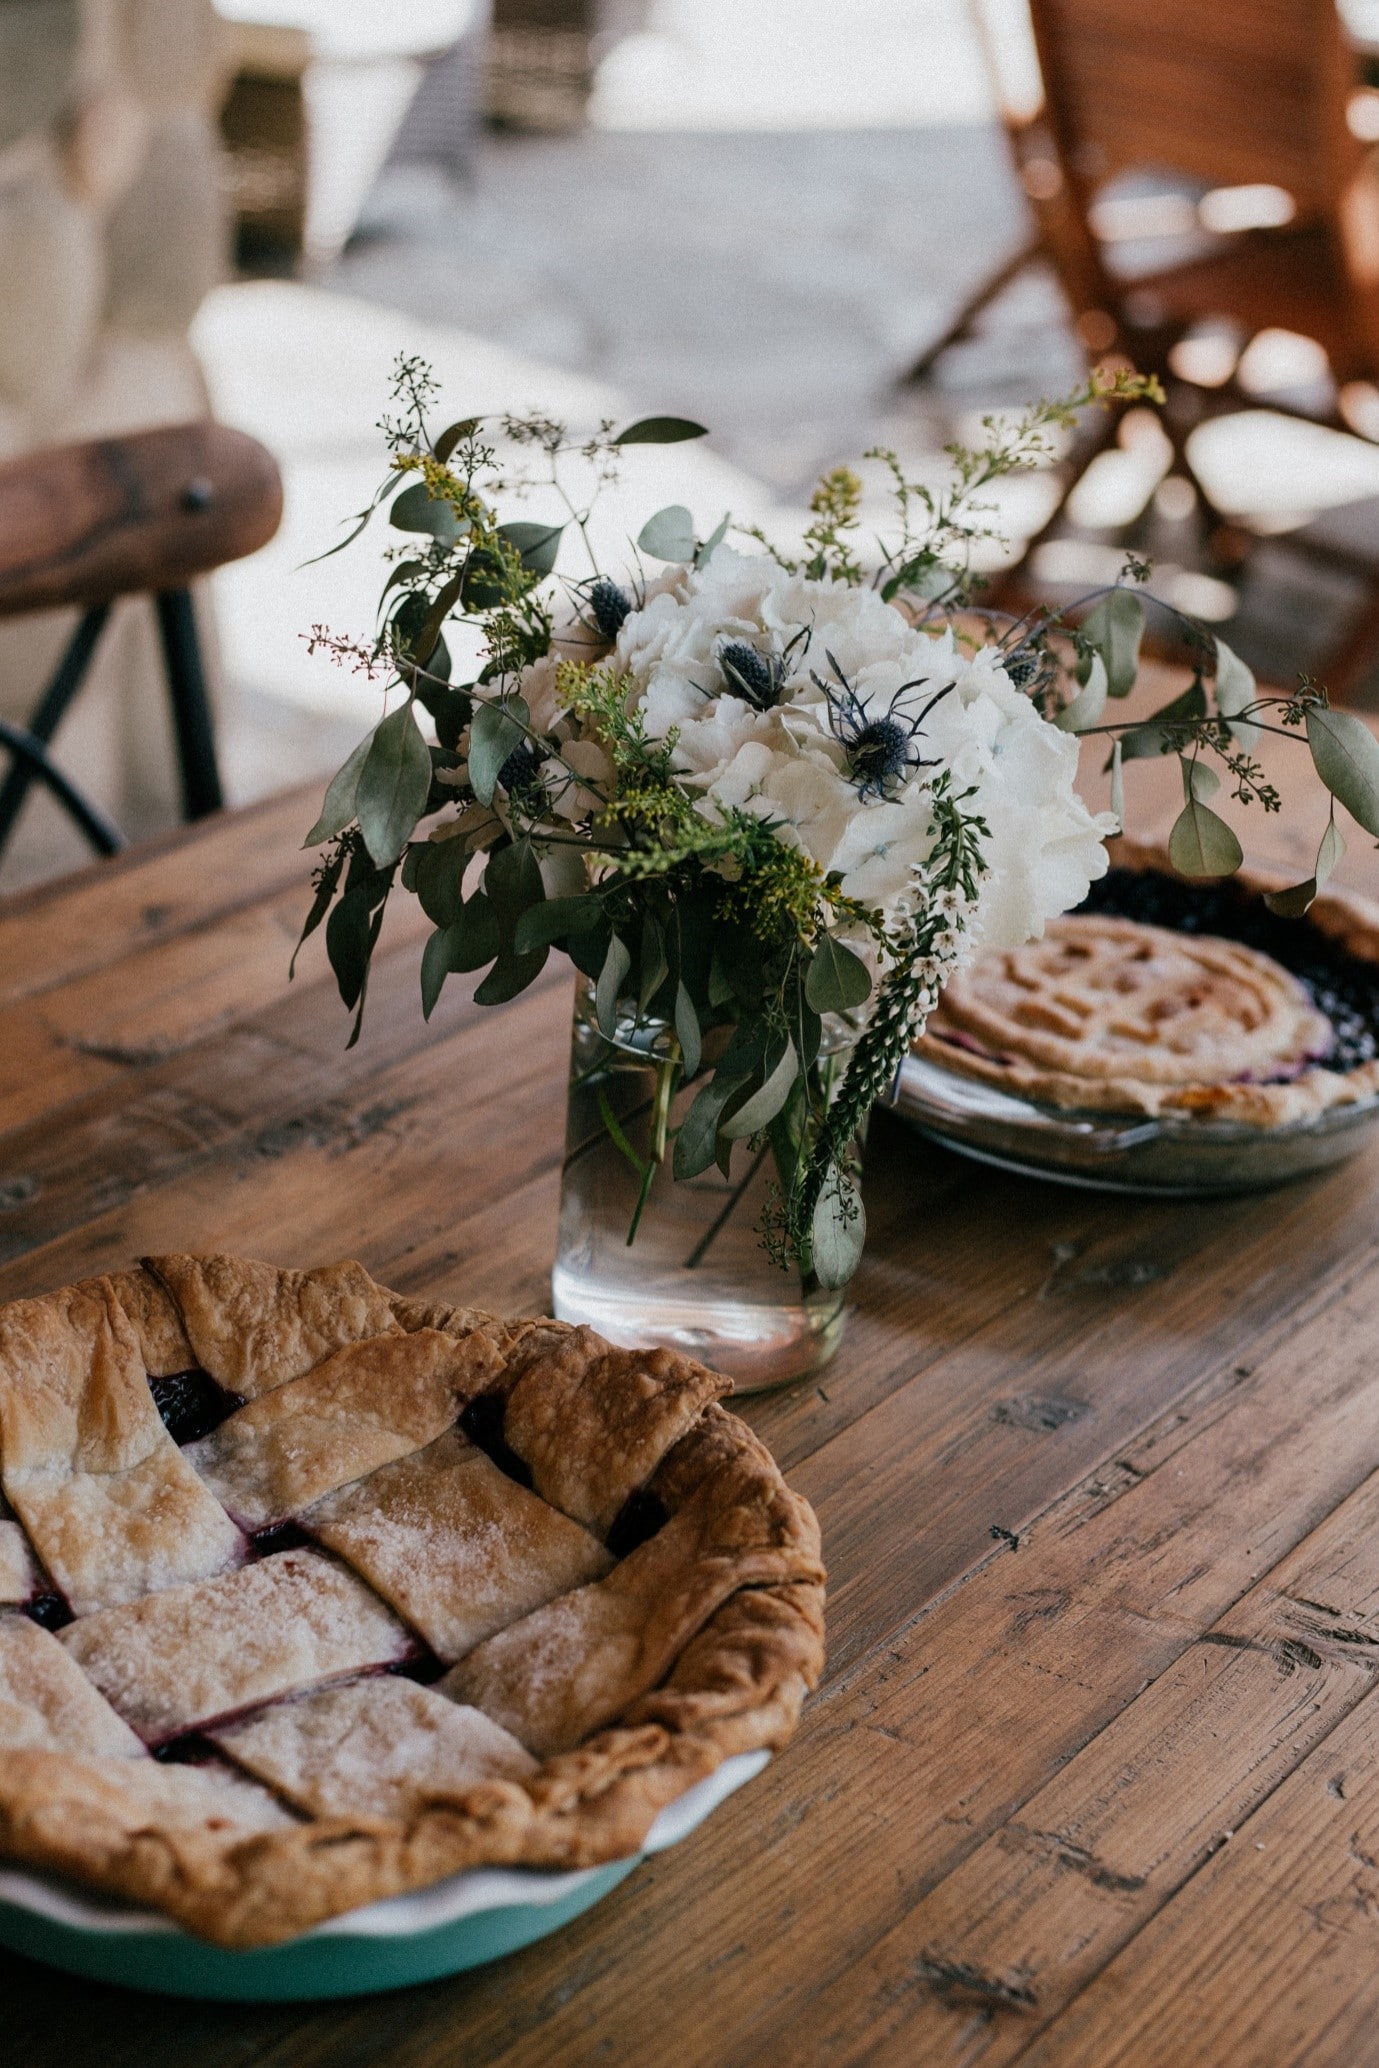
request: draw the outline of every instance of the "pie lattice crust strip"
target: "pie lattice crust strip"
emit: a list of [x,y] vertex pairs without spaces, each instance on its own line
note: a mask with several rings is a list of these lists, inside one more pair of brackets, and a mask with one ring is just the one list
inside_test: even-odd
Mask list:
[[[418,1301],[387,1292],[354,1262],[301,1273],[231,1256],[173,1256],[0,1310],[0,1854],[164,1912],[195,1933],[230,1949],[272,1945],[336,1914],[479,1865],[587,1867],[634,1852],[658,1812],[733,1753],[785,1744],[823,1667],[823,1578],[817,1522],[751,1431],[718,1403],[729,1382],[670,1351],[618,1351],[589,1330]],[[180,1447],[158,1407],[163,1384],[210,1408]]]
[[[1240,943],[1173,931],[1106,914],[1072,914],[1050,922],[1042,939],[1008,951],[986,951],[949,982],[914,1051],[926,1060],[1015,1095],[1069,1110],[1195,1115],[1265,1128],[1305,1121],[1335,1106],[1359,1103],[1379,1093],[1379,1060],[1341,1071],[1324,1067],[1332,1030],[1300,982],[1271,957]],[[1379,907],[1353,893],[1327,887],[1310,908],[1307,922],[1358,962],[1379,962]],[[1166,849],[1122,839],[1111,844],[1112,866],[1174,874]],[[1233,879],[1246,894],[1282,889],[1285,878],[1245,868]]]

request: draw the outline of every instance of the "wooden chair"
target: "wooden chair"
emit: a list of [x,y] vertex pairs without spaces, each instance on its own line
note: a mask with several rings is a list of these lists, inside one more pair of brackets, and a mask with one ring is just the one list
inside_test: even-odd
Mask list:
[[46,787],[97,851],[108,854],[124,844],[120,833],[62,772],[49,753],[50,743],[81,685],[114,602],[123,595],[149,593],[155,605],[173,717],[185,818],[196,819],[220,807],[222,795],[193,603],[187,586],[192,578],[256,550],[275,534],[282,512],[282,488],[277,466],[265,448],[241,432],[205,420],[131,435],[35,451],[0,467],[0,618],[74,606],[82,612],[72,637],[26,727],[0,721],[0,746],[8,749],[12,764],[0,785],[0,852],[34,781]]
[[[910,372],[921,379],[1016,272],[1039,256],[1052,262],[1072,309],[1077,332],[1093,358],[1119,351],[1171,390],[1165,421],[1180,469],[1192,474],[1183,450],[1188,433],[1204,415],[1260,404],[1228,379],[1209,395],[1173,379],[1172,352],[1190,326],[1211,318],[1230,318],[1249,335],[1270,327],[1301,333],[1323,345],[1337,383],[1379,379],[1379,181],[1347,118],[1358,69],[1332,0],[1167,0],[1144,10],[1113,0],[1028,0],[1042,95],[1011,91],[1009,0],[976,0],[1018,175],[1030,202],[1036,236],[981,290]],[[1213,190],[1192,224],[1192,203],[1180,196],[1197,249],[1177,263],[1147,271],[1124,266],[1118,241],[1105,235],[1104,188],[1119,175],[1148,170]],[[1379,635],[1379,591],[1331,666],[1332,687],[1353,674]],[[1206,229],[1232,198],[1287,220],[1212,236]],[[1104,420],[1076,457],[1069,485],[1115,426]],[[1203,494],[1209,526],[1222,530],[1222,517]]]

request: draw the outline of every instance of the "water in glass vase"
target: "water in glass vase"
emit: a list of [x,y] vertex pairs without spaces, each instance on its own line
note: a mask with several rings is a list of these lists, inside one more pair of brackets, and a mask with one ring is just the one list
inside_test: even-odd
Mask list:
[[[591,986],[581,980],[576,997],[558,1245],[553,1277],[553,1310],[561,1320],[589,1324],[616,1344],[672,1347],[732,1376],[740,1393],[787,1383],[817,1370],[831,1357],[842,1335],[846,1293],[803,1285],[799,1274],[775,1266],[763,1247],[758,1226],[776,1170],[770,1150],[735,1143],[728,1178],[715,1165],[697,1179],[673,1179],[670,1153],[674,1136],[703,1079],[685,1089],[666,1063],[675,1051],[672,1033],[662,1023],[620,1018],[612,1041],[596,1025]],[[833,1064],[840,1068],[852,1031],[834,1035]],[[658,1164],[652,1151],[658,1135],[666,1147]]]

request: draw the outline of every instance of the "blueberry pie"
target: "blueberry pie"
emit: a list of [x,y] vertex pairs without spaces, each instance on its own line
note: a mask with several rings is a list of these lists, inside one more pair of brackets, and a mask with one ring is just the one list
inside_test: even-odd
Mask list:
[[0,1855],[163,1910],[190,1930],[229,1948],[271,1944],[349,1908],[485,1863],[577,1868],[633,1852],[658,1811],[733,1752],[784,1743],[822,1666],[823,1578],[816,1521],[751,1432],[718,1404],[729,1382],[671,1352],[615,1350],[590,1330],[421,1303],[386,1292],[353,1262],[301,1273],[233,1257],[172,1256],[0,1310]]
[[984,951],[949,981],[915,1051],[930,1062],[1026,1099],[1064,1109],[1156,1115],[1196,1114],[1264,1129],[1307,1120],[1330,1108],[1369,1100],[1379,1093],[1379,910],[1354,894],[1324,889],[1303,918],[1281,918],[1266,907],[1260,892],[1279,888],[1279,880],[1250,870],[1209,888],[1182,881],[1161,850],[1121,840],[1113,849],[1113,866],[1079,910],[1051,922],[1042,938],[1013,949]]

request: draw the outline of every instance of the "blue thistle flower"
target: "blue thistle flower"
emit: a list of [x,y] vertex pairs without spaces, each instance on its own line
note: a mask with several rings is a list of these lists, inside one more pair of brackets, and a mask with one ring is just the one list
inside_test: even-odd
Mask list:
[[587,597],[588,607],[601,636],[610,641],[615,640],[625,621],[634,608],[633,599],[627,591],[608,578],[600,577],[591,585]]
[[531,789],[535,784],[540,768],[547,757],[545,748],[535,742],[523,740],[506,758],[497,775],[497,783],[510,796]]
[[770,710],[778,701],[784,684],[780,667],[745,640],[734,640],[723,643],[718,652],[719,665],[731,691],[760,711]]
[[847,754],[851,778],[857,783],[860,800],[885,797],[896,783],[918,769],[938,765],[921,757],[918,747],[924,722],[936,704],[952,691],[954,684],[947,684],[930,697],[916,717],[897,710],[901,699],[910,690],[924,686],[922,677],[900,685],[884,714],[871,717],[830,651],[825,654],[839,688],[827,683],[811,671],[813,680],[827,700],[834,733]]

